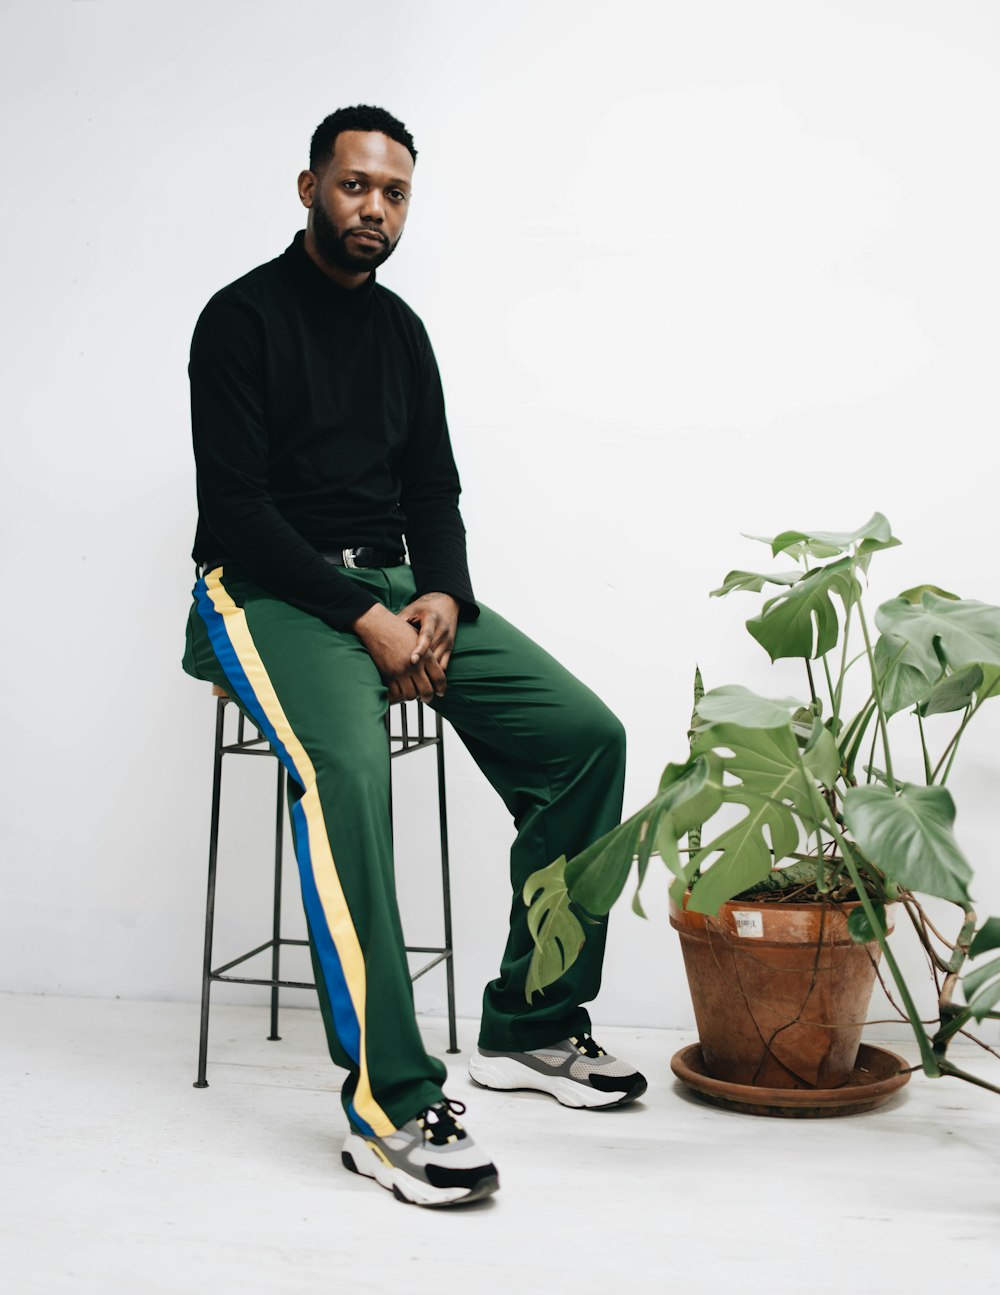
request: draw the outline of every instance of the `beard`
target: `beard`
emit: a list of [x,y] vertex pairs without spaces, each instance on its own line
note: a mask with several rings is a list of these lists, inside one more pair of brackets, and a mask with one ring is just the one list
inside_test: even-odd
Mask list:
[[398,244],[399,238],[392,244],[386,239],[381,247],[366,255],[355,254],[349,250],[346,240],[351,230],[364,228],[381,235],[381,231],[369,226],[356,225],[343,230],[336,225],[317,195],[312,208],[313,220],[313,232],[317,247],[324,259],[342,269],[352,273],[358,273],[372,270],[383,264],[392,254]]

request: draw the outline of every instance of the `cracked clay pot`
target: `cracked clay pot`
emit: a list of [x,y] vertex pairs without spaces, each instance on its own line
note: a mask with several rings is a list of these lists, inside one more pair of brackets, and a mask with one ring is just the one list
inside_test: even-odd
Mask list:
[[[833,1089],[848,1082],[855,1064],[880,954],[878,944],[857,945],[850,939],[846,922],[858,904],[757,902],[737,899],[723,904],[716,916],[690,912],[671,902],[670,919],[680,938],[707,1075],[736,1084],[789,1089]],[[887,911],[890,932],[894,910]]]

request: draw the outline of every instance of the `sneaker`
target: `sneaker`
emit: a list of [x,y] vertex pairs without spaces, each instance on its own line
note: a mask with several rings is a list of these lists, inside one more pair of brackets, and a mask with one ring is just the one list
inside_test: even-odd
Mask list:
[[381,1186],[392,1191],[397,1200],[424,1206],[438,1207],[478,1200],[495,1192],[499,1185],[497,1169],[475,1145],[470,1135],[454,1117],[465,1112],[465,1104],[447,1098],[429,1107],[394,1132],[383,1137],[350,1132],[342,1149],[342,1162],[349,1171],[373,1178]]
[[501,1052],[478,1048],[470,1059],[469,1072],[474,1081],[485,1087],[504,1090],[531,1089],[551,1094],[563,1105],[580,1108],[603,1108],[622,1105],[638,1098],[647,1090],[647,1080],[630,1064],[610,1056],[587,1034],[581,1034],[543,1048],[524,1052]]

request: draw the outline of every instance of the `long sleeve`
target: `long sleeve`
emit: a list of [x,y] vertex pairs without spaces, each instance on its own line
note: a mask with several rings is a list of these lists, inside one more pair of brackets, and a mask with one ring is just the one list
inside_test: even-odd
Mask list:
[[409,434],[401,461],[401,500],[407,544],[418,593],[439,592],[450,594],[460,603],[463,617],[475,618],[479,612],[472,589],[467,562],[465,530],[459,509],[460,484],[449,437],[443,392],[438,367],[428,338],[421,328],[421,347],[417,388]]
[[203,311],[194,333],[189,366],[193,440],[197,468],[199,504],[202,528],[212,538],[202,541],[202,548],[217,542],[221,555],[244,566],[254,579],[273,594],[339,629],[346,628],[375,602],[371,595],[328,563],[279,511],[270,489],[269,436],[264,407],[265,341],[263,322],[248,305],[214,298]]

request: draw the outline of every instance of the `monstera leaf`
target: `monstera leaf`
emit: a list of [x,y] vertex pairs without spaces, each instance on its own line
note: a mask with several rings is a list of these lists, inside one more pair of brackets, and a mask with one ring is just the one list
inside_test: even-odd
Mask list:
[[728,573],[721,586],[710,593],[710,597],[722,597],[734,591],[760,592],[766,584],[790,586],[795,584],[802,578],[803,572],[799,570],[771,574],[751,572],[737,569]]
[[[565,868],[566,885],[573,899],[589,912],[597,914],[607,913],[622,891],[635,858],[639,860],[641,879],[654,847],[672,837],[675,843],[693,826],[699,825],[713,815],[722,803],[722,762],[710,755],[694,759],[683,765],[669,764],[663,773],[657,795],[634,815],[573,858]],[[675,851],[668,850],[665,860],[676,874],[681,870]],[[524,891],[527,899],[530,877]]]
[[990,698],[1000,695],[1000,668],[986,663],[980,663],[983,675],[983,680],[976,692],[976,699],[979,704]]
[[832,597],[837,596],[846,608],[858,600],[861,590],[850,559],[841,559],[804,576],[795,584],[767,601],[759,615],[746,622],[747,630],[765,648],[772,660],[791,657],[814,658],[822,656],[836,645],[839,635],[839,619]]
[[972,940],[969,951],[969,957],[976,958],[982,953],[1000,947],[1000,917],[990,917],[985,921]]
[[730,685],[716,688],[706,692],[698,702],[695,709],[699,718],[710,724],[729,723],[749,728],[764,728],[783,727],[789,723],[789,712],[799,711],[804,705],[798,698],[771,699],[762,697],[741,685]]
[[918,707],[920,715],[924,717],[964,710],[972,701],[982,687],[984,680],[984,671],[980,665],[974,664],[948,674],[937,682]]
[[[684,876],[684,866],[679,853],[679,841],[693,830],[698,829],[721,807],[723,796],[723,773],[721,761],[713,755],[695,758],[685,766],[668,765],[661,779],[659,793],[653,804],[653,809],[645,823],[637,854],[638,878],[632,906],[637,915],[646,917],[639,897],[651,855],[655,852],[677,878]],[[572,876],[569,883],[574,896],[578,894],[578,883]],[[578,866],[574,859],[572,867]]]
[[763,880],[772,867],[797,849],[800,839],[800,823],[810,831],[823,814],[824,804],[815,783],[832,786],[839,768],[839,754],[830,732],[817,720],[808,744],[802,751],[789,723],[782,727],[748,728],[728,723],[715,724],[697,736],[692,748],[693,754],[717,754],[730,781],[723,788],[723,801],[743,807],[744,816],[709,843],[688,863],[687,874],[692,875],[705,861],[713,860],[693,889],[688,909],[713,914],[724,901]]
[[876,613],[876,623],[882,632],[874,648],[875,669],[881,687],[883,706],[888,716],[915,705],[923,716],[963,709],[974,696],[980,699],[1000,692],[1000,607],[961,599],[930,586],[921,586],[883,604]]
[[954,669],[973,664],[1000,666],[1000,607],[969,600],[945,597],[925,588],[916,604],[904,595],[883,604],[876,613],[876,623],[881,633],[906,644],[903,660],[921,671],[927,679],[938,680],[945,664]]
[[954,803],[947,789],[939,786],[904,785],[897,796],[887,787],[874,784],[849,788],[844,799],[844,819],[862,853],[892,880],[909,889],[958,903],[969,902],[968,886],[973,870],[959,848],[952,831],[955,814]]
[[878,550],[895,546],[900,543],[892,536],[890,524],[883,514],[876,512],[865,525],[853,532],[799,531],[790,529],[773,538],[754,536],[748,537],[770,545],[774,557],[783,552],[797,559],[808,557],[825,558],[852,552],[863,557]]
[[906,641],[883,633],[876,642],[873,653],[875,672],[880,686],[882,706],[888,718],[927,699],[941,676],[942,668],[938,662],[935,671],[929,678],[920,665],[908,659],[915,654],[909,653]]
[[576,960],[586,938],[580,920],[570,909],[571,902],[565,882],[566,857],[562,855],[558,860],[531,875],[524,888],[525,903],[530,905],[527,917],[528,927],[535,945],[527,977],[526,996],[530,1003],[533,994],[556,980]]
[[[528,925],[535,945],[526,985],[527,998],[554,981],[575,961],[586,937],[580,916],[607,913],[623,890],[634,861],[638,856],[640,887],[653,849],[657,849],[675,876],[683,871],[676,842],[689,830],[710,818],[722,803],[722,767],[719,758],[708,755],[694,758],[684,765],[669,764],[662,775],[658,794],[641,810],[567,862],[565,856],[528,877],[523,890],[524,903],[529,906]],[[570,905],[577,904],[584,912],[579,915]]]
[[980,1022],[1000,1004],[1000,958],[996,958],[980,967],[968,972],[962,980],[962,987],[970,1015]]

